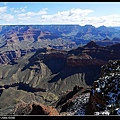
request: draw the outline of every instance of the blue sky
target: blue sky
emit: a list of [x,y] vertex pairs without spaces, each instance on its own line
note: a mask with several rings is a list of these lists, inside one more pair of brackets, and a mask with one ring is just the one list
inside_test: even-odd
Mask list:
[[94,25],[94,26],[98,27],[103,25],[108,26],[120,26],[120,2],[0,2],[0,25],[8,25],[31,24],[78,24],[82,26],[88,24]]

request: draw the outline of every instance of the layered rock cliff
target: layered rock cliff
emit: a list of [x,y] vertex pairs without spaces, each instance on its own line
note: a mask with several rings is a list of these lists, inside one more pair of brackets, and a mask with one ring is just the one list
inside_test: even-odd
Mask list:
[[[14,59],[16,59],[24,54],[23,51],[27,53],[29,51],[31,51],[39,48],[48,47],[61,50],[69,50],[77,48],[77,47],[85,45],[92,40],[95,40],[97,44],[101,45],[102,46],[112,45],[115,44],[120,43],[119,36],[120,38],[119,32],[120,31],[116,29],[103,26],[96,28],[94,26],[90,25],[81,26],[77,25],[6,25],[2,25],[0,30],[0,64],[7,64],[11,62],[9,61],[14,61]],[[13,51],[15,55],[12,59],[12,57],[9,57]]]

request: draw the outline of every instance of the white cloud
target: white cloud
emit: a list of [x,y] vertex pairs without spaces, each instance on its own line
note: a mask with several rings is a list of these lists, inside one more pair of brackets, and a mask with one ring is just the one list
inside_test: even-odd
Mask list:
[[90,17],[86,18],[86,21],[87,23],[90,19],[90,22],[88,23],[90,23],[95,26],[98,27],[102,25],[109,26],[120,26],[120,15],[118,14],[119,15],[115,14],[114,15],[110,15],[98,17]]
[[8,22],[14,20],[14,16],[10,14],[3,14],[1,18],[1,20]]
[[48,14],[47,13],[48,8],[44,8],[38,12],[38,15]]
[[10,8],[10,11],[14,11],[16,9],[14,8]]
[[31,17],[20,17],[16,20],[19,20],[19,22],[22,21],[22,22],[25,21],[27,22],[31,20]]
[[97,27],[102,25],[109,26],[115,26],[119,25],[120,27],[120,14],[116,14],[104,16],[99,16],[101,17],[94,16],[89,16],[91,13],[94,13],[94,11],[89,9],[81,9],[79,8],[75,9],[75,8],[65,11],[61,11],[57,12],[54,14],[48,14],[47,9],[48,11],[48,8],[44,8],[40,10],[37,12],[30,11],[26,12],[26,10],[27,6],[15,9],[16,8],[9,8],[11,12],[11,14],[6,14],[7,10],[7,6],[3,7],[0,7],[0,21],[3,21],[5,23],[10,22],[8,23],[19,24],[77,24],[82,25],[91,24]]
[[38,12],[30,12],[19,14],[18,13],[18,17],[27,17],[40,16],[46,14],[47,14],[47,8],[44,8]]
[[3,2],[5,6],[6,4],[7,6],[7,2]]
[[6,12],[7,8],[7,6],[3,6],[5,7],[0,7],[0,13],[2,13]]
[[58,24],[63,22],[63,25],[65,23],[69,23],[67,24],[72,23],[73,25],[73,23],[77,24],[75,23],[79,23],[80,19],[88,15],[88,14],[94,12],[92,10],[88,10],[76,9],[73,8],[73,9],[66,11],[64,11],[60,12],[60,11],[57,13],[52,15],[46,14],[47,15],[42,15],[41,18],[38,20],[41,21],[40,19],[41,19],[45,21],[45,22],[56,23],[57,24],[58,22]]
[[16,13],[26,12],[26,10],[24,10],[28,7],[26,5],[25,7],[17,8],[18,9],[12,8],[11,11],[14,11]]

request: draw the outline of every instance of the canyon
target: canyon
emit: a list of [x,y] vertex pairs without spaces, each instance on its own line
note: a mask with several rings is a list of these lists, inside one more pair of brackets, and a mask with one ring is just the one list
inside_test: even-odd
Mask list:
[[[48,115],[92,115],[96,112],[100,112],[106,109],[105,104],[106,106],[107,99],[106,101],[107,96],[102,97],[105,89],[107,95],[113,88],[106,91],[107,88],[103,89],[97,86],[97,80],[104,81],[105,73],[109,76],[111,71],[107,70],[105,71],[104,65],[112,70],[115,66],[118,66],[116,69],[119,71],[119,61],[117,62],[108,62],[111,61],[116,61],[120,59],[120,50],[119,31],[114,28],[108,28],[104,26],[97,28],[93,27],[95,26],[87,25],[82,27],[77,25],[65,26],[66,25],[60,26],[41,26],[31,26],[33,25],[25,26],[1,26],[0,37],[0,102],[0,115],[4,115],[15,114],[24,115],[28,114],[33,115],[39,114]],[[119,73],[117,71],[117,79],[119,81]],[[102,93],[96,92],[100,89],[103,91]],[[112,81],[108,81],[110,84],[110,86],[113,85]],[[102,108],[95,106],[99,103]],[[114,110],[109,114],[116,114]],[[119,91],[119,82],[118,83],[114,82],[118,85],[117,87]],[[92,91],[96,91],[95,94],[93,95]],[[99,39],[96,39],[98,34],[99,34]],[[119,101],[119,92],[117,97]],[[109,65],[109,64],[114,66],[112,68]],[[36,108],[40,110],[36,112]],[[105,98],[105,100],[100,100]],[[110,40],[110,36],[112,36]],[[84,110],[81,108],[85,108]],[[112,79],[111,77],[108,78]]]

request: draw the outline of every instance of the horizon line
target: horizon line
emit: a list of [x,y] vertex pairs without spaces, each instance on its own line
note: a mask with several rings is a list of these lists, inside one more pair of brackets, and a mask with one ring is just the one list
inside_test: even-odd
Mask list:
[[46,25],[44,26],[51,25],[56,25],[60,26],[64,25],[68,26],[66,25],[76,26],[74,25],[80,26],[84,26],[82,27],[87,26],[92,26],[96,28],[104,26],[104,27],[120,27],[120,26],[105,26],[106,25],[97,26],[97,27],[91,24],[79,25],[81,24],[0,24],[0,26],[18,26],[16,25],[20,26],[25,25],[27,26],[32,25]]

